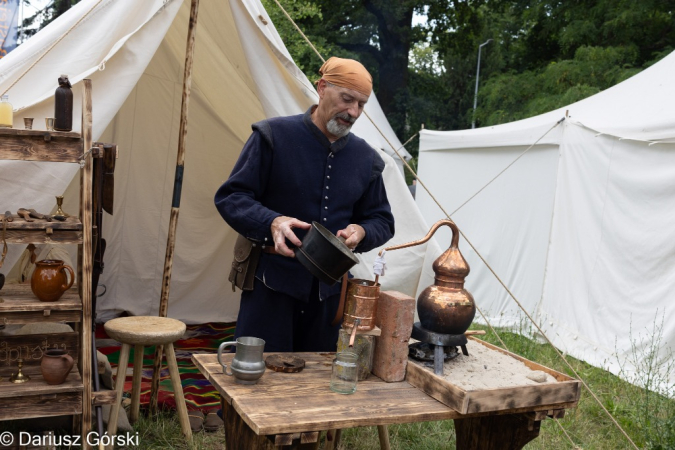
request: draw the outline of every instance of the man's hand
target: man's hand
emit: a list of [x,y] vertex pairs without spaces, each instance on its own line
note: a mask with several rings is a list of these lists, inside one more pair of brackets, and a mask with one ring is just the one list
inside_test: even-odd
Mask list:
[[289,257],[295,257],[294,253],[286,244],[286,238],[295,246],[299,247],[303,244],[291,229],[296,228],[307,229],[311,228],[311,224],[298,220],[298,219],[285,216],[279,216],[273,220],[271,227],[271,231],[277,253]]
[[353,250],[361,241],[365,236],[365,231],[363,227],[359,225],[355,224],[350,224],[344,229],[338,231],[337,237],[345,237],[345,244],[349,248]]

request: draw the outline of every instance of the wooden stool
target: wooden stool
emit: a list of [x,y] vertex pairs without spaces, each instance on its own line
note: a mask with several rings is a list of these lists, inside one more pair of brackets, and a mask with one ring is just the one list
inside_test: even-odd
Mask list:
[[134,354],[131,410],[130,415],[130,422],[138,420],[140,405],[140,389],[142,373],[144,346],[163,345],[174,393],[178,416],[182,431],[187,441],[192,442],[192,434],[177,365],[173,344],[184,335],[186,328],[185,324],[175,319],[151,316],[120,317],[104,323],[105,332],[112,338],[122,343],[115,386],[116,394],[116,401],[111,410],[108,425],[108,435],[113,436],[117,431],[118,416],[121,404],[128,361],[131,346],[134,345]]

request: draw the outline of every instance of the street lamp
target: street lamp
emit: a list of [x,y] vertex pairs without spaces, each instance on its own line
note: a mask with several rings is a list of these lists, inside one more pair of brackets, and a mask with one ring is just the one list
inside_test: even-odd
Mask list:
[[493,39],[489,39],[479,46],[478,54],[477,71],[475,89],[473,112],[472,129],[476,128],[475,127],[475,116],[477,104],[477,98],[479,79],[480,65],[481,53],[482,47],[488,44],[493,41]]

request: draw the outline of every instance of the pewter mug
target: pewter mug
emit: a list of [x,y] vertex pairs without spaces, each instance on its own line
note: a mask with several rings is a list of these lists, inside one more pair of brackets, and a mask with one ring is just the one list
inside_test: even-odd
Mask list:
[[[259,378],[261,378],[266,369],[263,359],[263,354],[265,343],[263,339],[252,337],[238,337],[235,342],[225,342],[220,344],[217,355],[219,362],[223,368],[223,373],[229,376],[234,376],[236,383],[248,385],[256,384]],[[223,349],[232,345],[236,345],[236,353],[230,365],[232,371],[228,372],[227,365],[221,360]]]

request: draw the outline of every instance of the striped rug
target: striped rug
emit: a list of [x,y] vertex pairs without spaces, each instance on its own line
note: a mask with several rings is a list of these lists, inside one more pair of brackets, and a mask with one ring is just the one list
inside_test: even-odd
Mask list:
[[[179,371],[184,394],[188,410],[201,410],[205,412],[220,409],[220,397],[218,393],[192,363],[191,356],[196,353],[216,353],[218,347],[223,341],[232,340],[234,333],[235,323],[208,323],[199,325],[188,325],[184,338],[174,343]],[[96,340],[98,350],[107,356],[113,368],[113,375],[116,375],[121,344],[106,335],[103,325],[98,325],[96,331]],[[143,374],[141,384],[141,405],[147,405],[149,401],[155,350],[154,346],[145,348],[143,362]],[[160,385],[158,400],[159,407],[175,409],[175,403],[172,386],[169,376],[168,368],[164,362],[161,370]],[[132,371],[134,355],[134,351],[132,347],[125,382],[125,394],[130,396],[132,384]]]

